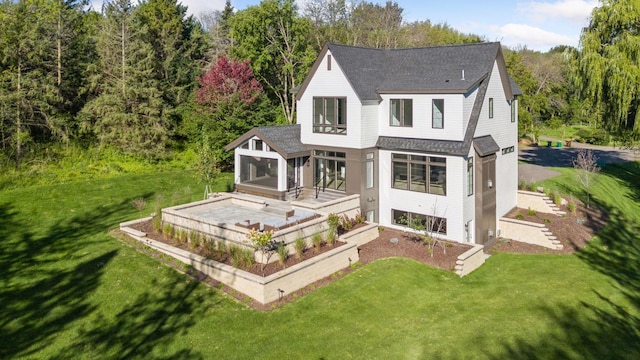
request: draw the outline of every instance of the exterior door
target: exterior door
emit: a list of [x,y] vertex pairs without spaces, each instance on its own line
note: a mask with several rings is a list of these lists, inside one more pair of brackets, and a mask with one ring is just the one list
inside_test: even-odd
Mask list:
[[476,182],[476,243],[484,245],[486,250],[495,244],[497,235],[496,230],[497,226],[496,221],[496,191],[495,162],[496,156],[495,154],[483,157],[476,158],[476,179],[482,180]]

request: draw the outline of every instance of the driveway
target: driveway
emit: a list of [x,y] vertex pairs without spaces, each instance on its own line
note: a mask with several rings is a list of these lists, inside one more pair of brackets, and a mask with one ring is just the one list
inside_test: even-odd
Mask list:
[[[598,146],[573,142],[570,148],[564,146],[560,147],[532,146],[519,149],[519,160],[527,163],[525,164],[519,164],[519,181],[534,182],[538,182],[558,175],[559,173],[547,168],[550,167],[573,167],[573,161],[577,156],[580,149],[591,149],[597,159],[597,163],[601,167],[607,164],[634,161],[638,160],[640,154],[636,151],[605,146]],[[548,138],[542,138],[544,141]],[[556,144],[556,140],[552,143]]]

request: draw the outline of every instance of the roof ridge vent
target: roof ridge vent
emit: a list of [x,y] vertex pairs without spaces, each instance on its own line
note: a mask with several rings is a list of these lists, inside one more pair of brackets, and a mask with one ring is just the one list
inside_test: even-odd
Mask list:
[[465,79],[465,71],[466,70],[462,69],[461,76],[461,80],[464,81]]

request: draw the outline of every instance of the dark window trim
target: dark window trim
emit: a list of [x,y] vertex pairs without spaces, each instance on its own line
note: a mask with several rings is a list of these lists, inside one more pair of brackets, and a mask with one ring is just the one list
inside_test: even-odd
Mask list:
[[[389,106],[389,126],[396,127],[413,127],[413,99],[408,99],[390,99]],[[393,102],[400,101],[400,114],[399,116],[400,124],[395,126],[392,122]],[[411,117],[410,122],[407,126],[406,121],[405,110],[407,102],[410,106],[411,112]]]
[[502,155],[504,155],[515,152],[515,147],[513,146],[508,147],[502,148]]
[[[324,97],[320,96],[318,97],[313,97],[312,102],[312,116],[313,120],[312,125],[313,133],[330,134],[343,135],[347,135],[347,101],[346,97]],[[323,111],[326,111],[326,99],[332,99],[336,100],[334,110],[335,118],[333,124],[328,123],[320,124],[316,123],[316,105],[315,103],[317,99],[322,99],[323,103],[322,105]],[[342,112],[344,124],[338,124],[340,109],[344,110]],[[340,102],[342,102],[342,107],[341,109]],[[330,129],[329,132],[325,130]]]
[[[421,214],[403,210],[395,209],[391,209],[391,220],[392,224],[396,225],[407,226],[407,224],[400,223],[396,221],[396,212],[406,213],[408,219],[407,221],[411,222],[412,218],[416,217],[420,219],[424,222],[425,231],[427,234],[432,233],[443,235],[447,235],[447,218],[430,215]],[[444,222],[443,231],[437,231],[440,226],[436,224],[440,222]]]
[[[398,190],[410,191],[440,196],[447,196],[446,183],[446,172],[447,168],[446,163],[446,157],[439,157],[424,155],[416,155],[397,153],[391,153],[391,188]],[[411,164],[424,165],[426,166],[425,181],[425,191],[416,190],[411,188],[411,175],[412,171]],[[444,168],[445,174],[444,183],[442,188],[443,194],[432,192],[430,192],[431,182],[431,168],[432,166]],[[394,172],[394,163],[402,163],[406,164],[406,169],[407,189],[394,187],[394,178],[396,174]],[[424,160],[411,159],[414,157],[424,157]]]
[[489,117],[490,119],[494,117],[494,100],[493,98],[489,98]]
[[471,156],[467,161],[467,183],[468,181],[467,188],[468,196],[469,196],[473,195],[474,191],[474,174],[473,163],[473,159]]
[[[444,129],[445,116],[445,112],[444,103],[445,103],[444,99],[432,99],[432,128],[435,129]],[[442,122],[440,127],[436,127],[435,124],[435,117],[436,101],[441,101],[442,105],[441,114],[442,117],[441,122]]]

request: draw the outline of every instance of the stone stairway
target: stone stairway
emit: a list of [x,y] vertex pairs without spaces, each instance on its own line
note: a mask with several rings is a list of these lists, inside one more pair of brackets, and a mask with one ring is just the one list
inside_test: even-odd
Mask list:
[[541,246],[556,250],[564,249],[562,243],[544,225],[527,221],[507,218],[501,218],[500,221],[501,236],[508,239]]
[[555,205],[554,201],[544,194],[542,193],[519,190],[518,192],[517,205],[518,208],[535,210],[537,212],[547,213],[554,214],[558,216],[566,215],[566,212],[562,211]]

